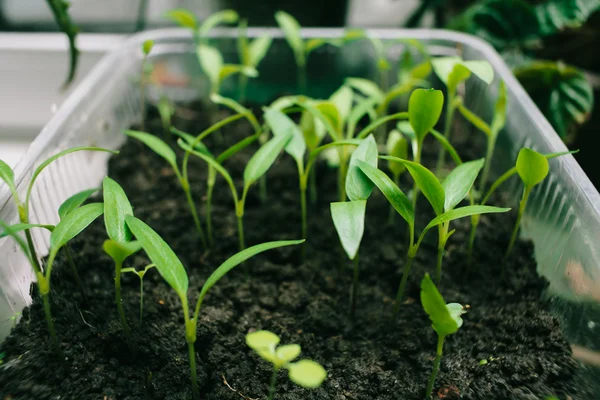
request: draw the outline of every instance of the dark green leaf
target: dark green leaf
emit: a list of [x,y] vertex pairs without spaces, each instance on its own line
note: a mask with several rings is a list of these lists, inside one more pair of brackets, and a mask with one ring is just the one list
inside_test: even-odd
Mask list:
[[196,30],[198,25],[196,17],[192,13],[187,10],[183,9],[176,9],[168,11],[166,14],[165,12],[165,17],[172,20],[181,26],[189,29]]
[[354,260],[358,252],[364,232],[364,226],[366,207],[366,200],[357,200],[348,202],[334,202],[330,204],[332,218],[341,243],[346,253],[351,260]]
[[262,176],[265,174],[275,161],[279,154],[292,138],[293,134],[290,132],[284,135],[275,136],[264,144],[250,159],[247,164],[244,171],[244,185],[246,189],[248,188]]
[[436,125],[440,117],[443,108],[444,100],[443,94],[440,90],[426,89],[417,89],[410,95],[408,108],[409,116],[409,121],[419,141],[422,142],[426,134],[430,132]]
[[306,150],[306,144],[302,132],[292,119],[282,112],[275,109],[267,109],[264,116],[266,122],[274,136],[285,136],[291,133],[292,137],[284,148],[286,152],[292,156],[300,165],[304,165],[304,157]]
[[462,318],[455,311],[454,305],[451,308],[453,312],[451,313],[440,293],[431,279],[427,272],[421,283],[421,302],[432,323],[433,328],[439,336],[444,336],[456,333],[463,323]]
[[121,263],[127,258],[133,254],[139,251],[142,247],[141,242],[135,240],[127,242],[119,242],[109,239],[104,242],[103,246],[103,250],[117,263]]
[[79,192],[69,197],[66,201],[62,203],[58,210],[58,214],[60,219],[62,219],[68,214],[77,208],[82,204],[93,194],[99,190],[96,188],[94,189],[90,189]]
[[549,0],[535,5],[535,10],[540,26],[541,34],[546,35],[551,35],[566,29],[573,29],[578,28],[584,24],[592,13],[600,8],[600,0]]
[[101,203],[92,203],[80,207],[68,214],[57,224],[50,237],[50,246],[51,252],[58,252],[58,250],[75,237],[93,222],[97,218],[104,212],[104,205]]
[[526,187],[532,187],[543,181],[549,173],[549,166],[547,158],[543,155],[535,151],[528,148],[522,148],[519,153],[516,163],[516,170]]
[[103,181],[104,215],[105,226],[109,238],[118,242],[126,242],[130,241],[132,236],[125,222],[126,216],[133,216],[133,209],[126,194],[120,185],[116,181],[106,176]]
[[174,170],[178,170],[176,156],[175,152],[163,141],[154,135],[149,134],[144,132],[129,130],[125,130],[124,133],[126,135],[134,138],[140,141],[150,148],[150,149],[163,158],[172,166]]
[[345,187],[347,195],[350,200],[367,200],[371,193],[373,188],[373,183],[363,173],[358,166],[358,162],[362,161],[376,168],[378,155],[377,144],[372,134],[367,137],[365,138],[352,154],[349,164]]
[[485,160],[483,159],[476,160],[464,163],[454,168],[442,183],[445,195],[444,210],[446,212],[451,210],[463,200],[471,189],[478,175],[484,164]]

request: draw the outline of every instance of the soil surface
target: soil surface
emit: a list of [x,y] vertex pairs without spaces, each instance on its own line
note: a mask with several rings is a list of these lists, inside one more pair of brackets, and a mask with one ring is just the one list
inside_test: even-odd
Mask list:
[[[394,317],[392,307],[407,252],[406,226],[398,217],[394,226],[387,224],[389,205],[376,189],[368,203],[366,226],[360,253],[360,284],[356,319],[349,316],[352,269],[341,248],[331,220],[329,203],[336,200],[336,172],[323,163],[317,167],[318,202],[309,206],[309,232],[304,263],[297,248],[285,248],[264,253],[246,263],[251,278],[246,281],[242,267],[232,271],[209,291],[200,314],[196,355],[202,400],[266,399],[271,368],[245,345],[245,335],[252,330],[267,329],[280,335],[283,343],[300,343],[303,357],[322,363],[330,376],[318,390],[306,390],[292,384],[284,370],[278,375],[276,399],[423,400],[435,353],[436,335],[419,301],[419,284],[425,272],[433,273],[436,261],[437,234],[429,233],[415,261],[400,314]],[[38,296],[0,349],[5,355],[0,366],[0,399],[39,400],[73,399],[86,400],[192,399],[181,302],[154,269],[145,276],[144,323],[139,327],[139,278],[132,274],[124,275],[123,303],[134,335],[133,349],[129,349],[119,323],[114,300],[114,265],[100,248],[106,237],[101,217],[70,244],[88,297],[81,295],[62,257],[58,258],[52,282],[52,307],[65,359],[62,363],[52,350]],[[506,280],[501,279],[501,262],[516,214],[484,216],[480,225],[474,264],[468,274],[465,250],[469,229],[469,218],[452,222],[457,231],[447,244],[441,289],[446,302],[458,302],[468,307],[461,330],[446,340],[441,368],[434,390],[435,399],[542,399],[549,395],[578,399],[575,374],[578,368],[556,318],[551,315],[542,295],[547,283],[538,277],[531,243],[518,241],[507,269]],[[189,301],[194,305],[203,281],[220,263],[238,251],[236,221],[229,189],[221,178],[216,183],[213,206],[214,246],[208,255],[201,246],[181,189],[169,165],[136,142],[128,141],[110,163],[110,175],[124,187],[138,216],[161,234],[183,261],[190,277]],[[296,168],[290,156],[282,155],[268,174],[268,202],[261,204],[258,187],[251,188],[246,208],[245,225],[247,245],[300,237],[300,210]],[[204,217],[206,166],[194,158],[190,165],[190,180],[200,214]],[[250,126],[243,120],[222,129],[222,137],[205,142],[212,149],[221,149],[250,133]],[[173,124],[195,134],[209,124],[203,115],[189,111]],[[240,187],[244,164],[257,148],[255,144],[225,163]],[[466,160],[483,155],[482,144],[458,140]],[[416,227],[421,230],[432,217],[432,210],[421,195]],[[126,265],[141,269],[149,262],[143,252],[126,261]],[[433,168],[437,147],[428,141],[423,160]],[[150,130],[162,136],[160,123],[154,114],[148,124]],[[410,178],[403,176],[403,188],[411,188]],[[507,204],[499,195],[493,205]]]

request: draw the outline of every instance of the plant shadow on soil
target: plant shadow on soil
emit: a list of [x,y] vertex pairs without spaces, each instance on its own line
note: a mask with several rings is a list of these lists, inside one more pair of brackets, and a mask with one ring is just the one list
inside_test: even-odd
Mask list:
[[[419,284],[425,272],[433,272],[436,261],[437,234],[429,233],[416,258],[399,316],[392,316],[392,306],[407,252],[406,226],[397,215],[395,226],[386,225],[390,205],[376,189],[369,201],[364,238],[360,252],[360,284],[356,320],[349,319],[351,265],[342,251],[330,217],[329,202],[336,201],[336,172],[321,164],[317,165],[318,203],[309,207],[309,232],[306,261],[301,263],[299,248],[284,248],[264,253],[246,263],[252,277],[246,281],[241,267],[231,272],[210,290],[201,310],[196,347],[201,398],[208,400],[266,399],[271,368],[245,345],[245,333],[264,328],[280,335],[283,343],[299,343],[302,347],[301,358],[311,358],[323,364],[330,376],[320,388],[310,391],[296,386],[280,371],[275,399],[423,400],[435,353],[436,335],[419,302]],[[128,348],[119,323],[114,300],[114,265],[100,248],[106,237],[101,217],[70,244],[88,297],[79,294],[71,275],[60,257],[52,279],[52,308],[66,361],[61,363],[52,351],[41,304],[35,292],[33,305],[25,310],[21,321],[0,348],[6,355],[0,369],[0,399],[69,399],[88,400],[191,399],[187,353],[180,300],[153,269],[145,277],[144,326],[138,327],[139,281],[135,275],[123,275],[125,310],[134,335],[134,350]],[[434,390],[434,399],[539,399],[551,395],[577,397],[576,364],[556,318],[551,315],[541,293],[548,283],[537,275],[531,242],[519,241],[508,266],[508,280],[500,279],[501,261],[516,214],[482,216],[472,271],[467,276],[465,248],[469,231],[469,218],[452,222],[457,231],[448,244],[440,290],[446,301],[470,305],[460,332],[447,338],[440,372]],[[238,251],[236,220],[230,193],[223,179],[217,179],[213,201],[214,248],[208,255],[203,252],[178,180],[164,161],[130,139],[110,162],[109,175],[123,186],[138,216],[159,232],[183,261],[190,277],[189,300],[194,303],[205,279],[221,262]],[[258,186],[251,189],[246,207],[245,226],[248,245],[269,241],[300,238],[300,216],[297,174],[292,158],[284,154],[268,173],[268,202],[263,205],[258,198]],[[190,164],[191,187],[200,213],[204,217],[206,164],[194,158]],[[249,134],[250,126],[242,120],[222,129],[223,139],[210,138],[206,144],[217,149]],[[257,146],[252,146],[225,163],[231,174],[240,184],[243,168]],[[177,119],[173,125],[195,134],[209,124],[201,113],[192,119]],[[459,139],[458,150],[466,161],[480,156],[483,144]],[[429,205],[421,195],[416,226],[419,232],[433,215]],[[438,148],[430,141],[423,154],[426,165],[433,165]],[[149,262],[142,252],[125,263],[140,269]],[[154,112],[148,123],[151,131],[162,135],[160,121]],[[499,194],[491,204],[506,204]],[[404,176],[403,188],[410,188],[410,179]]]

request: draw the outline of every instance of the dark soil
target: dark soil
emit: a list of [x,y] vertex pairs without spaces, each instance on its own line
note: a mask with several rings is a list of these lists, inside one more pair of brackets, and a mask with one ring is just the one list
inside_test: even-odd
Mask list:
[[[336,173],[323,164],[318,167],[318,203],[310,207],[306,262],[300,262],[299,248],[286,248],[265,253],[246,263],[252,277],[247,282],[241,268],[234,270],[214,287],[207,296],[200,316],[196,354],[202,399],[210,400],[265,399],[271,368],[245,345],[245,335],[255,329],[268,329],[282,336],[282,343],[300,343],[302,356],[322,363],[330,375],[321,388],[311,391],[294,386],[283,371],[279,374],[276,399],[423,400],[435,353],[436,335],[419,302],[419,284],[425,272],[434,272],[437,237],[432,232],[419,251],[409,282],[406,301],[397,317],[392,316],[392,304],[406,256],[406,226],[399,222],[393,227],[386,224],[389,206],[377,190],[369,200],[367,224],[360,254],[361,281],[356,319],[349,319],[349,298],[352,270],[342,253],[331,219],[328,202],[336,200]],[[87,295],[87,300],[79,293],[67,268],[59,260],[53,278],[52,307],[66,360],[61,363],[52,351],[40,302],[36,299],[0,350],[6,353],[0,369],[0,399],[30,400],[61,399],[93,400],[104,399],[191,399],[188,360],[180,301],[155,270],[147,273],[143,326],[138,327],[139,281],[136,276],[124,275],[124,304],[134,335],[134,350],[127,348],[114,303],[113,264],[100,248],[106,237],[101,218],[71,244]],[[434,397],[442,399],[542,399],[550,395],[578,398],[574,375],[578,369],[556,318],[551,315],[542,295],[547,283],[537,275],[532,244],[519,241],[510,262],[506,281],[500,278],[501,259],[508,241],[515,214],[482,217],[473,268],[467,275],[465,248],[469,219],[454,222],[457,232],[448,243],[441,290],[446,301],[469,305],[462,329],[447,339]],[[181,258],[190,276],[190,301],[194,303],[203,281],[219,264],[238,250],[236,223],[230,194],[223,180],[217,181],[213,209],[215,245],[209,255],[204,254],[176,177],[164,161],[130,140],[110,162],[110,176],[122,184],[135,208],[135,214],[157,230]],[[251,190],[245,220],[247,244],[299,237],[300,226],[296,167],[289,156],[282,156],[268,175],[268,203],[260,204],[257,187]],[[205,165],[194,159],[191,165],[192,186],[200,213],[204,216]],[[223,130],[223,140],[206,143],[216,149],[249,133],[247,123],[239,122]],[[241,179],[244,164],[257,147],[253,146],[226,163],[232,175]],[[199,115],[187,120],[178,119],[175,126],[196,133],[208,124]],[[426,201],[420,201],[417,227],[421,229],[432,216]],[[467,147],[464,140],[462,153],[467,160],[481,153],[480,146]],[[142,268],[148,261],[142,253],[132,258],[127,265]],[[435,146],[430,146],[423,157],[433,166]],[[160,124],[154,117],[149,124],[160,135]],[[411,187],[407,176],[403,187]]]

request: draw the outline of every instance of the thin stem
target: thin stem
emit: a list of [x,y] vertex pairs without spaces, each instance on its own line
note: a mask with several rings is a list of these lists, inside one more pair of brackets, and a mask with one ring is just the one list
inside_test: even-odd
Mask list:
[[243,215],[238,215],[237,218],[237,222],[239,241],[239,245],[240,251],[244,250],[246,247],[244,234],[243,221]]
[[[414,181],[412,194],[412,198],[413,208],[416,212],[417,203],[419,192],[419,188],[417,183],[415,179]],[[414,162],[417,163],[421,163],[422,148],[423,146],[422,142],[418,142],[417,145],[417,151],[415,155],[414,156]]]
[[144,284],[143,277],[144,276],[140,277],[140,309],[139,320],[139,324],[140,328],[142,326],[143,318],[143,313],[144,293]]
[[194,201],[193,202],[191,191],[189,187],[189,184],[186,179],[185,184],[182,184],[188,204],[197,230],[200,236],[201,242],[203,247],[207,249],[207,244],[206,240],[197,211]]
[[407,258],[407,262],[403,271],[402,279],[397,292],[395,303],[394,313],[398,313],[400,308],[408,278],[414,258],[409,255]]
[[142,68],[140,80],[140,127],[141,131],[145,132],[145,126],[146,104],[145,100],[146,78],[146,68],[147,56],[145,55],[142,62]]
[[[519,230],[522,217],[524,213],[525,209],[532,187],[528,186],[529,187],[525,187],[522,198],[520,204],[516,221],[513,230],[509,244],[504,257],[504,261],[506,261],[511,253],[515,243]],[[503,275],[504,273],[504,264],[503,266]]]
[[115,299],[120,320],[123,329],[127,338],[128,342],[131,346],[132,342],[131,331],[126,318],[124,311],[122,302],[121,285],[121,277],[122,261],[116,261],[115,264]]
[[[390,207],[389,211],[388,222],[389,225],[393,225],[395,221],[395,216],[397,212],[390,202]],[[394,174],[393,180],[397,187],[398,185],[399,187],[399,175]]]
[[212,228],[212,200],[213,192],[215,181],[216,175],[215,177],[216,172],[212,166],[209,166],[209,176],[207,186],[206,212],[206,226],[209,246],[212,247],[214,243]]
[[298,80],[299,90],[300,94],[306,94],[307,86],[307,73],[306,62],[304,61],[299,63],[298,64],[298,70],[297,68]]
[[[25,232],[28,248],[29,246],[30,257],[31,255],[32,266],[36,274],[42,271],[39,262],[31,234],[30,229],[26,229]],[[20,221],[23,223],[28,223],[28,219]]]
[[[301,228],[302,230],[301,234],[301,238],[306,239],[307,235],[307,203],[306,199],[307,195],[306,191],[306,187],[301,184],[300,192],[301,210],[302,215]],[[305,258],[306,248],[306,241],[301,246],[301,259],[303,262]]]
[[316,173],[316,169],[313,169],[312,173],[309,176],[309,188],[310,198],[311,204],[316,204],[317,200],[317,188]]
[[268,400],[273,400],[274,395],[275,391],[276,380],[277,380],[278,369],[276,368],[273,373],[271,379],[270,383],[269,390]]
[[471,219],[471,227],[468,246],[468,257],[467,261],[469,269],[469,271],[472,264],[472,261],[474,244],[476,237],[477,228],[479,223],[479,216],[472,216]]
[[436,269],[436,285],[440,286],[442,269],[443,258],[445,247],[448,237],[449,223],[445,223],[438,225],[438,249]]
[[496,137],[488,137],[486,154],[484,167],[480,178],[479,187],[479,192],[481,196],[485,189],[489,175],[493,156],[495,147]]
[[[456,104],[454,100],[455,96],[454,90],[448,90],[447,108],[446,110],[444,130],[444,136],[449,142],[450,138],[453,118],[456,108]],[[438,176],[443,167],[445,163],[445,149],[446,148],[442,147],[439,154],[436,169],[436,174]]]
[[72,273],[77,285],[79,288],[81,292],[84,297],[87,297],[81,281],[80,278],[77,268],[73,260],[72,255],[72,254],[68,245],[65,245],[65,249],[64,251],[66,255],[69,264],[72,271]]
[[266,203],[268,199],[267,184],[267,176],[265,173],[259,180],[259,196],[262,204]]
[[441,361],[445,336],[443,335],[438,335],[438,342],[437,346],[436,357],[434,361],[433,369],[428,383],[426,395],[426,399],[431,399],[431,396],[436,378],[440,368]]
[[47,323],[48,331],[56,351],[59,356],[62,361],[63,359],[63,355],[58,339],[51,311],[51,306],[49,297],[49,293],[42,294],[42,298],[45,316]]
[[197,380],[197,375],[196,358],[194,342],[188,341],[188,353],[192,390],[194,400],[200,400],[200,395]]
[[243,104],[245,100],[247,87],[248,79],[249,78],[243,73],[239,75],[239,92],[238,103]]
[[358,291],[359,277],[359,258],[358,253],[354,259],[354,263],[353,280],[351,296],[351,310],[350,314],[352,318],[354,318],[356,310],[357,295]]

